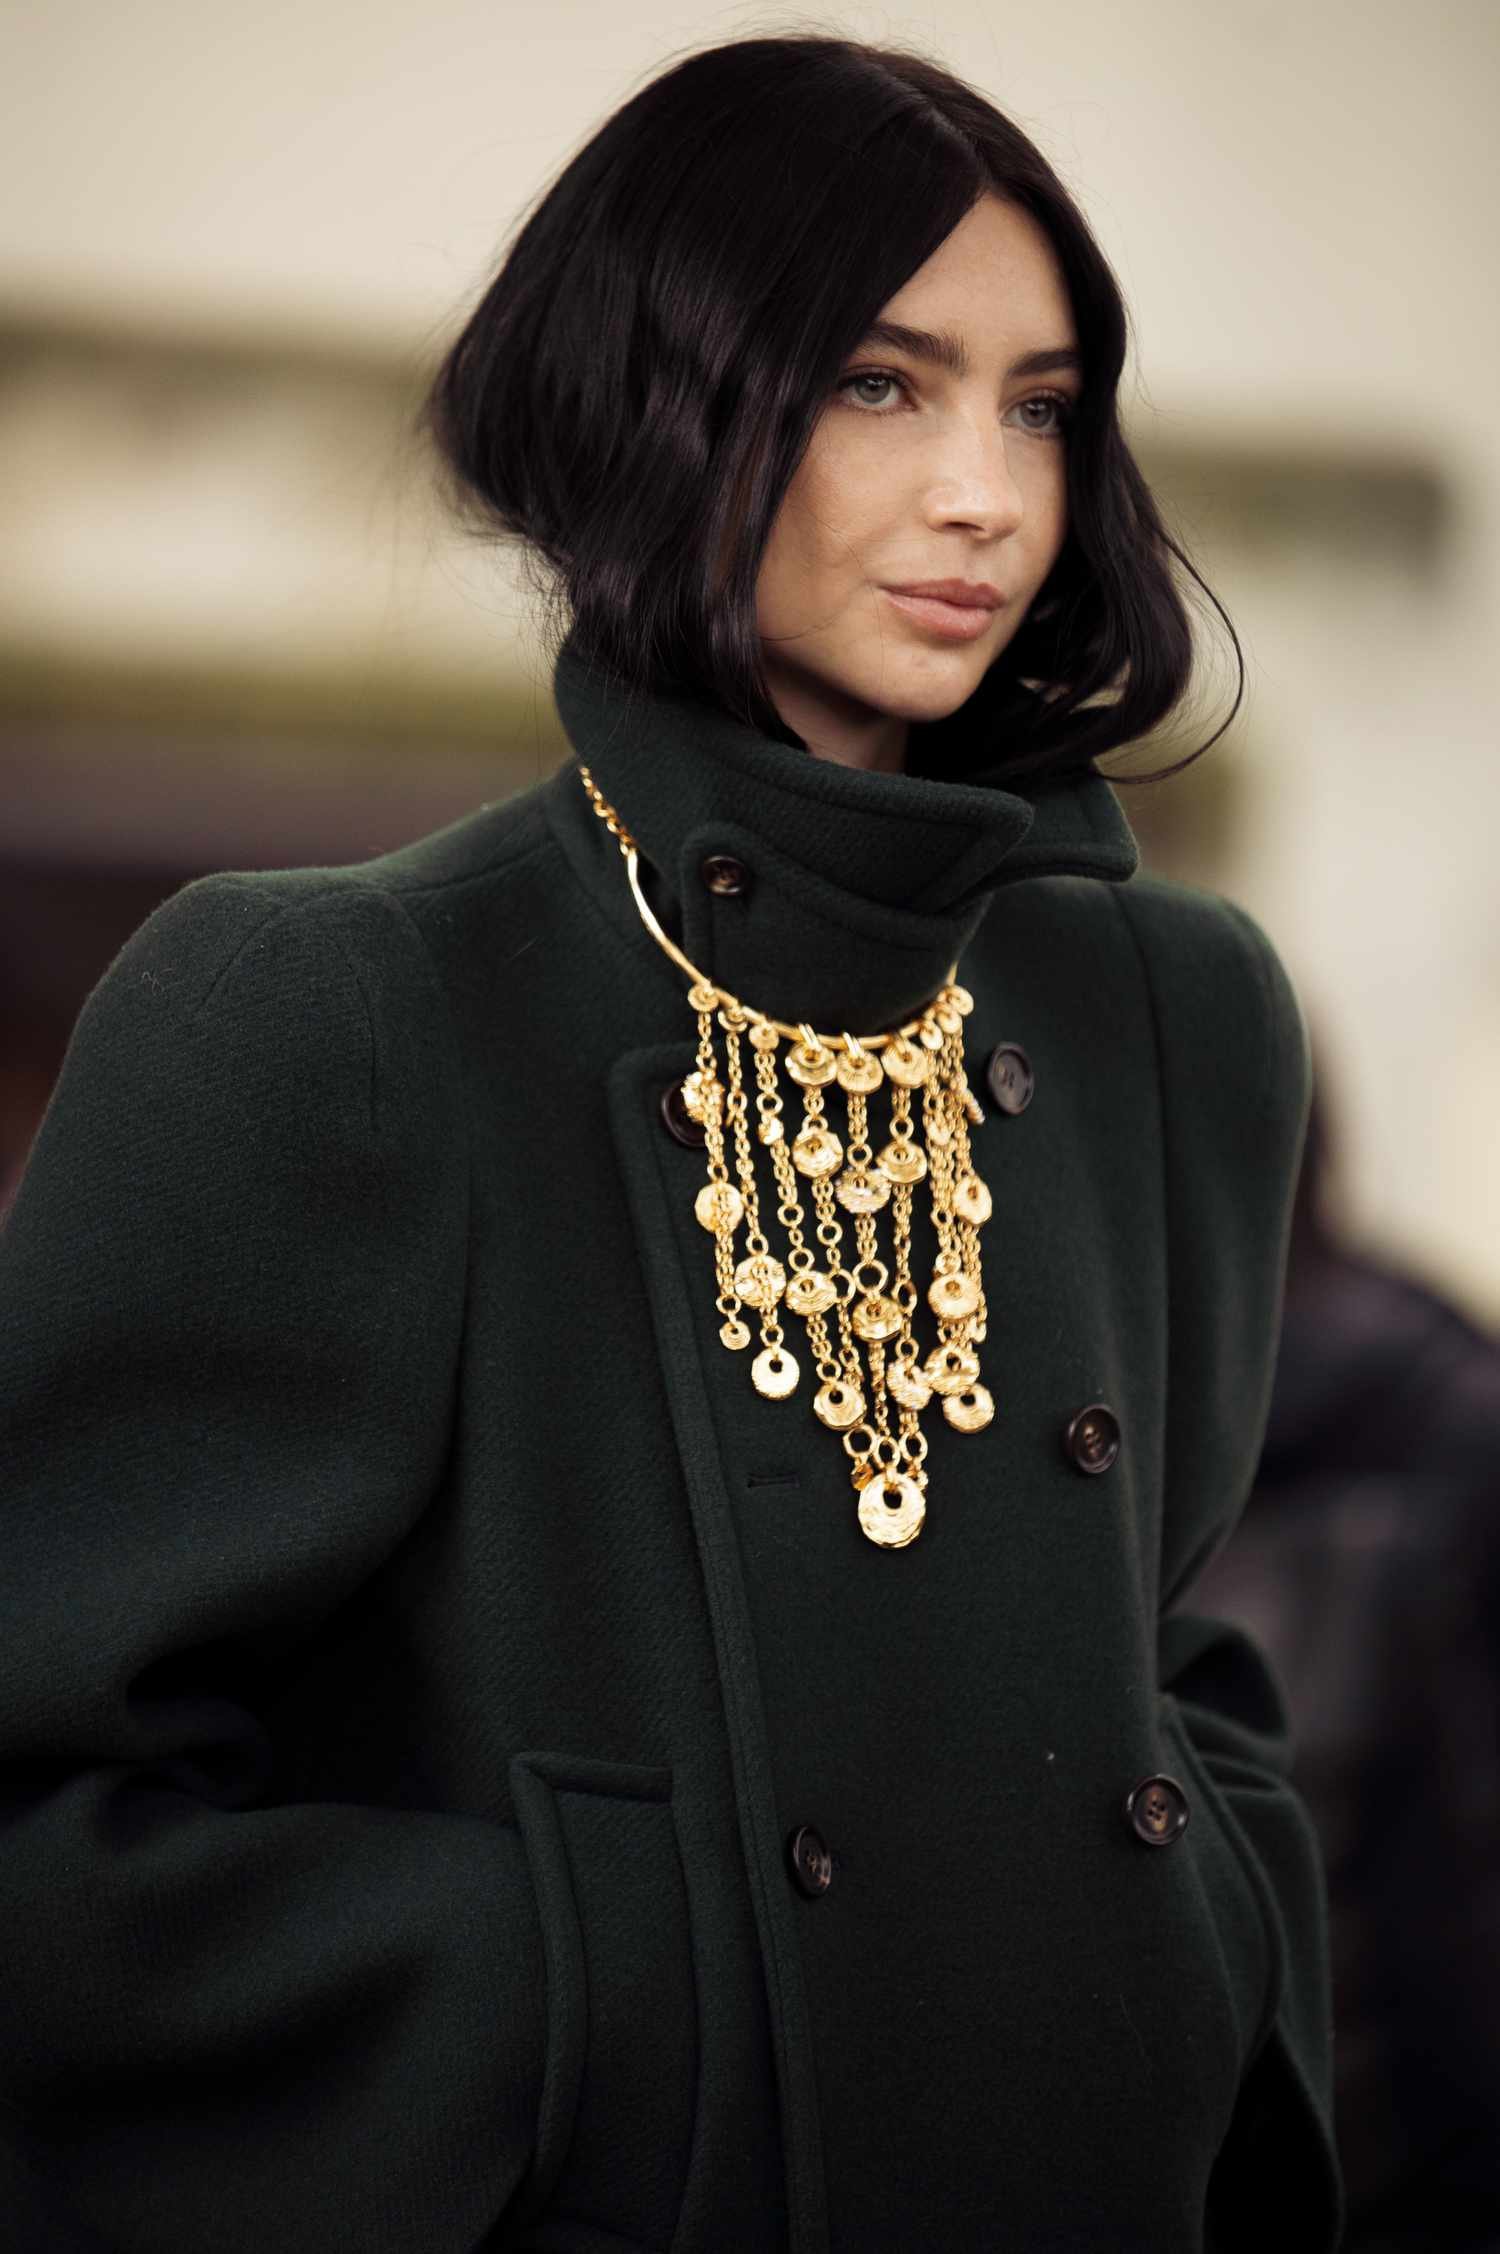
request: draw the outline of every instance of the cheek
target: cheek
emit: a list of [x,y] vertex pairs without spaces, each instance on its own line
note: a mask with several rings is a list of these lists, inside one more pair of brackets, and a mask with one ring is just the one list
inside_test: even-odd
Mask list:
[[879,535],[889,520],[901,514],[901,480],[888,443],[851,416],[837,424],[835,433],[804,466],[808,472],[803,506],[817,528],[823,546],[846,567],[855,561],[860,547]]
[[1041,531],[1041,544],[1055,554],[1066,536],[1068,512],[1067,499],[1067,463],[1060,447],[1054,458],[1049,459],[1043,472],[1039,473],[1034,507],[1038,525]]
[[762,635],[777,637],[788,631],[788,622],[799,608],[799,594],[804,578],[797,556],[791,516],[785,501],[775,522],[760,564],[756,589],[757,626]]
[[760,631],[773,634],[788,632],[794,622],[802,622],[839,546],[837,528],[830,522],[828,501],[817,473],[805,460],[784,496],[763,557],[757,583],[757,607]]
[[838,422],[822,427],[813,440],[787,492],[783,510],[787,549],[804,573],[848,575],[858,570],[861,551],[877,528],[877,519],[891,508],[890,468],[874,445],[859,443],[867,435]]

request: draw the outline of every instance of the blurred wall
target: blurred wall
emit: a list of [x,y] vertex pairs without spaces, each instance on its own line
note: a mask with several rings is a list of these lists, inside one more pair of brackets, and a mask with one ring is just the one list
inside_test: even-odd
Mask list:
[[[812,26],[920,44],[978,83],[1038,141],[1083,204],[1123,284],[1137,328],[1126,415],[1174,527],[1237,625],[1250,677],[1233,727],[1180,782],[1122,793],[1152,865],[1239,897],[1269,926],[1305,998],[1331,1086],[1347,1224],[1500,1321],[1495,1119],[1500,1108],[1500,911],[1490,857],[1500,803],[1489,674],[1500,614],[1500,429],[1493,411],[1500,9],[1487,0],[1221,6],[1186,0],[1074,0],[1065,10],[940,4],[923,13],[630,10],[565,0],[540,13],[462,0],[279,0],[248,12],[211,0],[52,0],[47,10],[0,7],[7,103],[0,172],[0,962],[9,1112],[26,1107],[56,1060],[47,1039],[152,899],[202,868],[359,857],[530,781],[562,752],[523,590],[501,564],[442,524],[403,428],[427,365],[480,288],[521,209],[611,107],[676,54],[717,39]],[[1200,743],[1228,711],[1232,651],[1193,589],[1210,665],[1203,704],[1142,766]]]

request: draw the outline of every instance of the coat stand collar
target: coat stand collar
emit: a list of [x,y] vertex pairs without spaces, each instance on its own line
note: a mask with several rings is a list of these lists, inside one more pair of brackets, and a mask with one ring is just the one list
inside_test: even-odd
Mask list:
[[976,697],[946,720],[911,727],[908,771],[891,775],[850,768],[773,739],[704,701],[676,695],[641,696],[589,666],[570,635],[559,656],[553,685],[558,710],[574,753],[547,785],[554,821],[574,867],[622,934],[645,944],[675,979],[684,979],[640,919],[618,842],[595,811],[577,772],[580,760],[638,844],[642,890],[662,926],[704,974],[757,1010],[827,1032],[878,1033],[918,1013],[972,941],[999,885],[1027,876],[1072,873],[1120,882],[1139,865],[1136,843],[1111,783],[1091,767],[1009,789],[999,779],[1001,748],[986,739]]

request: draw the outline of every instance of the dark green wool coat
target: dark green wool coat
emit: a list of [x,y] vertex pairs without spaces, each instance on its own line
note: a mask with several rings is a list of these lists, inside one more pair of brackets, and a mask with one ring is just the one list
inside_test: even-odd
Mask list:
[[[0,2209],[6,2254],[469,2254],[727,2254],[1196,2254],[1204,2247],[1329,2254],[1339,2234],[1324,1885],[1275,1679],[1244,1633],[1191,1611],[1192,1582],[1245,1503],[1268,1410],[1294,1176],[1310,1098],[1306,1030],[1284,967],[1253,920],[1211,893],[1144,876],[1116,793],[1095,771],[1027,793],[1000,785],[969,709],[914,735],[907,773],[850,771],[674,699],[627,712],[568,648],[556,684],[569,737],[640,842],[656,909],[704,972],[771,1014],[872,1033],[916,1012],[960,957],[978,1167],[995,1199],[983,1236],[993,1423],[961,1435],[930,1409],[928,1520],[908,1548],[879,1549],[859,1531],[845,1452],[799,1391],[771,1402],[718,1340],[711,1241],[692,1212],[707,1160],[672,1131],[662,1096],[696,1061],[688,981],[641,924],[620,853],[568,762],[540,784],[364,865],[205,877],[151,915],[88,998],[1,1243]],[[1176,1780],[1189,1821],[1163,1846],[1126,1818],[1131,1788],[1156,1773]],[[1019,1110],[993,1101],[984,1067],[1002,1042],[1025,1050],[1034,1093]],[[1090,1471],[1065,1435],[1092,1403],[1118,1420],[1119,1455]],[[935,1249],[925,1189],[914,1204],[914,1274]],[[747,888],[711,890],[705,856],[741,859]]]

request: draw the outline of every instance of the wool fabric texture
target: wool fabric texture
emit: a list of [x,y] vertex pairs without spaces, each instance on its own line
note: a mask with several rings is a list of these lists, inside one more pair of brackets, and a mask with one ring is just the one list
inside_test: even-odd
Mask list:
[[[366,863],[206,876],[150,915],[89,995],[0,1243],[0,2237],[12,2254],[472,2254],[906,2254],[1334,2250],[1343,2194],[1332,2136],[1326,1896],[1278,1682],[1245,1632],[1192,1609],[1193,1579],[1240,1517],[1265,1431],[1310,1061],[1295,989],[1260,925],[1219,895],[1145,874],[1116,793],[1096,771],[1007,785],[977,702],[913,734],[906,773],[853,771],[765,737],[692,698],[629,698],[565,645],[555,683],[568,738],[639,841],[654,911],[704,973],[768,1014],[875,1031],[914,1014],[958,957],[984,1179],[990,1426],[932,1432],[931,1505],[919,1542],[880,1550],[855,1525],[845,1458],[803,1403],[762,1399],[716,1337],[711,1242],[693,1215],[704,1155],[668,1133],[660,1099],[695,1062],[682,976],[648,932],[570,759],[534,786]],[[1150,1847],[1123,1814],[1131,1786],[1164,1771],[1188,1800],[1181,1837]],[[1080,1407],[1104,1402],[1119,1421],[1118,1458],[1086,1476],[1061,1439]],[[1013,1116],[988,1102],[982,1061],[1003,1041],[1026,1050],[1035,1093]],[[831,1880],[805,1893],[787,1849],[802,1824],[827,1844]],[[704,884],[701,862],[729,853],[750,876],[737,897]]]

